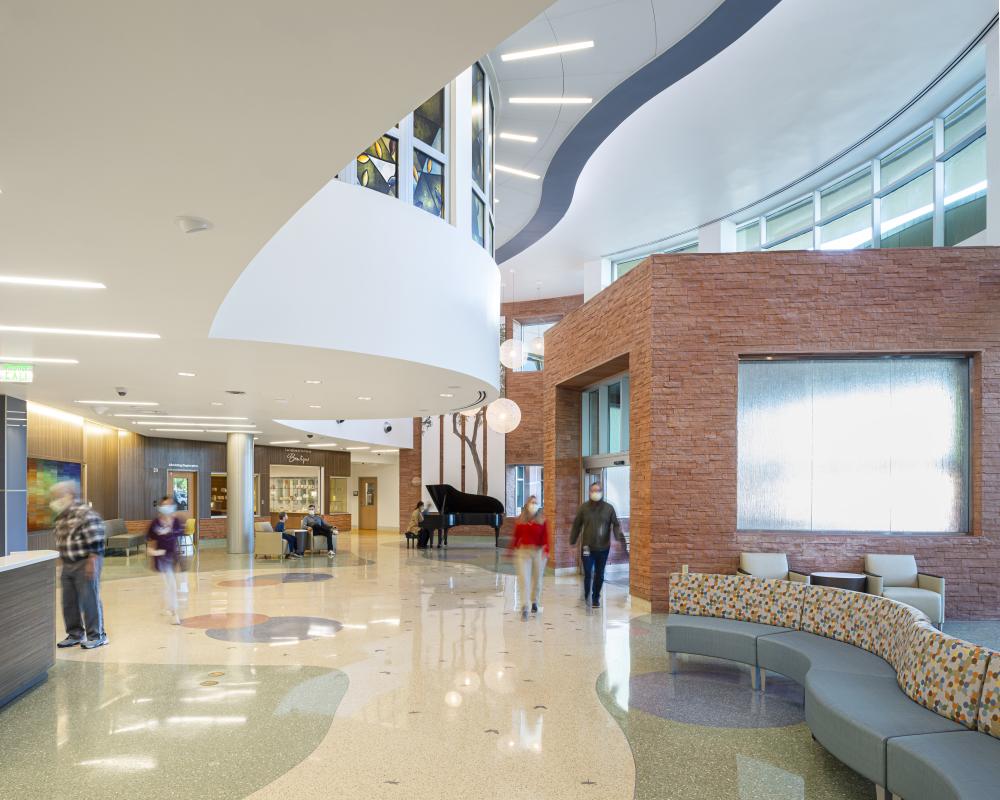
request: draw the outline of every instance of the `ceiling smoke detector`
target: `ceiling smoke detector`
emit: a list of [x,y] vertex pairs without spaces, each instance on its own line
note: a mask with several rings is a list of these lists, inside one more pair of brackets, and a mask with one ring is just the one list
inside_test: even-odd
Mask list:
[[209,220],[203,218],[192,216],[177,216],[175,221],[180,230],[186,234],[192,234],[210,230],[213,226]]

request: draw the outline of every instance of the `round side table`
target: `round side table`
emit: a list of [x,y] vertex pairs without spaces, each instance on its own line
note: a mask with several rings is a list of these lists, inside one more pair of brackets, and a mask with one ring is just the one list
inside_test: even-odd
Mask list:
[[826,586],[865,593],[867,586],[867,577],[861,573],[835,572],[824,571],[810,573],[811,585]]

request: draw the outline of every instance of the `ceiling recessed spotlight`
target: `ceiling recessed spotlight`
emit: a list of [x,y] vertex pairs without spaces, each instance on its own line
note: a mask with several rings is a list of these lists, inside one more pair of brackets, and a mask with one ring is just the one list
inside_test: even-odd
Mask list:
[[220,407],[224,404],[223,403],[215,401],[211,402],[212,407],[213,406]]
[[367,446],[348,446],[343,448],[346,450],[352,451],[357,450],[367,450],[371,449]]
[[309,405],[309,408],[312,409],[321,409],[321,406],[319,405]]
[[359,396],[358,395],[357,400],[362,401],[369,401],[373,398],[370,396]]
[[181,371],[183,372],[178,372],[177,375],[183,377],[196,377],[196,374],[191,372],[185,372]]
[[534,143],[538,141],[538,137],[533,135],[510,133],[512,132],[501,132],[498,138],[505,140],[530,143]]
[[79,363],[78,359],[64,358],[32,357],[0,355],[0,361],[6,362],[29,363],[54,364],[69,364],[74,365]]
[[160,335],[156,333],[99,330],[91,329],[81,329],[29,326],[0,325],[0,332],[44,334],[122,338],[159,339]]
[[593,102],[592,98],[586,97],[511,97],[508,102],[512,104],[543,104],[566,105],[578,105],[589,104]]
[[74,402],[79,404],[96,405],[134,406],[159,406],[158,402],[136,401],[108,400],[75,400]]
[[209,220],[203,218],[192,216],[179,216],[175,218],[175,222],[181,231],[186,234],[192,234],[210,230],[213,226]]
[[309,379],[305,380],[305,384],[316,385],[321,384],[321,380],[313,379]]
[[536,180],[540,179],[540,175],[527,171],[495,163],[494,167],[496,171]]
[[269,442],[270,445],[281,445],[296,444],[300,443],[300,440],[281,440]]
[[527,59],[571,52],[594,48],[594,41],[590,40],[564,44],[507,53],[501,55],[501,60],[505,62]]
[[105,289],[106,287],[103,283],[91,281],[14,276],[0,276],[0,284],[21,285],[54,288],[97,289]]
[[275,402],[280,403],[286,403],[289,401],[285,398],[275,398]]
[[450,398],[454,397],[454,393],[440,393],[439,397],[446,398]]

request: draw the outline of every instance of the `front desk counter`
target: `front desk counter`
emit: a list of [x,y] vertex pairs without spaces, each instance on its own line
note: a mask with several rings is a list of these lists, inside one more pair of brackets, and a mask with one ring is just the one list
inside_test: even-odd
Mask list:
[[0,558],[0,708],[46,679],[50,667],[54,665],[56,634],[55,596],[57,552],[48,550],[15,553],[9,556]]

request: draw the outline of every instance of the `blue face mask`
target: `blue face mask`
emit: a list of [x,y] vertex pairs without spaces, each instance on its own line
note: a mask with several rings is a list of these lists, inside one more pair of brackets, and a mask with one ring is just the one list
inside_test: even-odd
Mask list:
[[157,508],[159,513],[165,516],[173,514],[176,510],[176,505],[162,505]]

